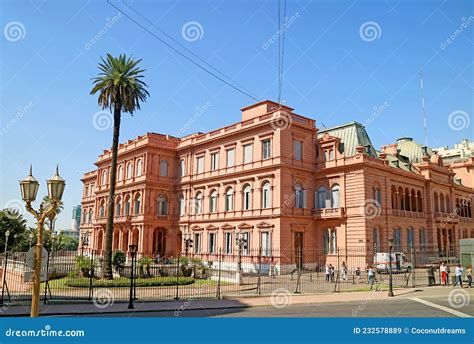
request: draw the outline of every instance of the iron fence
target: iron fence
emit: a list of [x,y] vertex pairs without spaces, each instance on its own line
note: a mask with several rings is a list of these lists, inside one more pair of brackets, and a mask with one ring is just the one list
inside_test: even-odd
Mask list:
[[[134,273],[134,298],[140,300],[168,300],[173,299],[220,298],[225,295],[270,295],[277,292],[300,293],[329,293],[347,291],[361,291],[387,287],[389,282],[389,266],[384,259],[388,259],[387,249],[356,247],[352,248],[338,248],[331,251],[318,249],[276,250],[240,250],[229,254],[222,251],[193,253],[176,257],[158,257],[142,252],[137,255]],[[114,266],[112,280],[101,279],[103,255],[96,251],[86,250],[77,252],[66,251],[50,252],[43,271],[42,292],[42,301],[46,303],[51,300],[98,300],[102,299],[127,300],[129,296],[131,271],[131,257],[125,254],[125,260]],[[392,274],[394,287],[417,287],[440,284],[439,262],[445,261],[450,265],[459,263],[459,249],[455,246],[451,252],[441,252],[429,247],[414,247],[403,249],[398,248],[392,255]],[[9,252],[1,256],[2,297],[1,303],[31,300],[31,270],[26,266],[26,252]],[[372,268],[375,273],[375,279],[369,279],[368,272]]]

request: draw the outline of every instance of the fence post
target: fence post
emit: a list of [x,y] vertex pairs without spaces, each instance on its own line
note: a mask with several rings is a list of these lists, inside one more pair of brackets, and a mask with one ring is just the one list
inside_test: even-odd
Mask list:
[[257,289],[257,294],[260,295],[261,293],[261,271],[262,253],[262,249],[260,246],[259,251],[258,262],[259,260],[258,266],[259,264],[258,272]]
[[52,256],[48,250],[48,253],[46,267],[46,281],[44,285],[44,295],[43,304],[46,305],[47,303],[47,289],[49,286],[49,267],[50,257]]
[[339,279],[340,277],[340,256],[339,247],[337,247],[337,272],[336,279],[333,292],[340,291]]
[[216,293],[216,298],[219,299],[221,298],[221,268],[222,252],[222,248],[219,248],[218,259],[218,281]]
[[175,298],[173,299],[178,300],[179,298],[179,267],[180,253],[178,253],[177,256],[176,273],[176,291]]
[[6,289],[8,297],[8,302],[12,302],[11,301],[10,293],[8,288],[6,279],[8,263],[8,253],[6,249],[5,248],[4,261],[4,266],[2,275],[2,285],[1,302],[0,304],[4,305],[4,293]]
[[416,259],[414,247],[415,246],[411,245],[411,253],[412,271],[412,287],[415,288],[416,286],[416,273],[415,275],[416,267]]
[[94,250],[91,250],[91,259],[90,263],[89,280],[89,295],[88,300],[91,301],[93,296],[93,284],[94,266]]
[[295,293],[301,293],[301,284],[300,286],[301,280],[301,266],[303,262],[302,259],[302,248],[300,247],[298,247],[297,253],[298,257],[297,262],[297,274],[298,272],[296,288]]

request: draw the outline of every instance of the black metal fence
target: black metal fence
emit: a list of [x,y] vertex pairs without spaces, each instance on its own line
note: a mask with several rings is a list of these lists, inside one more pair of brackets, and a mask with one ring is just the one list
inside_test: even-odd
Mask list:
[[[230,255],[220,250],[214,253],[192,253],[175,257],[158,258],[145,253],[139,253],[135,261],[133,296],[139,300],[168,300],[172,299],[219,298],[225,295],[270,295],[276,292],[305,293],[329,293],[347,291],[363,291],[378,288],[387,288],[389,276],[388,250],[358,247],[335,249],[331,251],[315,249],[309,250],[241,250]],[[52,300],[84,300],[104,302],[108,300],[127,300],[130,292],[131,256],[126,254],[114,265],[114,278],[110,280],[101,279],[103,256],[96,251],[60,251],[50,252],[43,270],[41,287],[43,303]],[[439,264],[444,261],[451,266],[459,262],[459,248],[455,247],[451,252],[441,252],[429,247],[398,249],[392,256],[393,287],[416,287],[440,284]],[[26,263],[26,252],[9,252],[1,256],[2,303],[31,300],[31,272]],[[375,272],[374,278],[369,278],[369,271]]]

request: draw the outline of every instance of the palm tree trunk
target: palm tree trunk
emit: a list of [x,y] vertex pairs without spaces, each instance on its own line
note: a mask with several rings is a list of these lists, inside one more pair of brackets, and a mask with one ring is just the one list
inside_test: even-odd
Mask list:
[[110,173],[109,188],[109,193],[107,205],[107,222],[106,227],[105,250],[103,273],[103,278],[112,279],[112,252],[114,209],[115,188],[116,182],[116,174],[119,138],[121,115],[121,104],[116,104],[114,108],[113,139],[111,151],[112,153],[112,157]]

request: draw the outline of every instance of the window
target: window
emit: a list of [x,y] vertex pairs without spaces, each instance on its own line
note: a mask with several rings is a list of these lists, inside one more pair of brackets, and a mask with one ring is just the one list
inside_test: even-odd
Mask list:
[[414,245],[414,229],[412,228],[408,228],[407,231],[407,246],[410,250]]
[[381,236],[380,229],[378,228],[374,228],[373,231],[373,241],[374,253],[379,252],[380,252],[381,246]]
[[106,202],[102,201],[99,208],[99,216],[100,218],[104,218],[105,216],[105,203]]
[[266,209],[271,207],[271,189],[270,182],[267,181],[266,183],[265,181],[262,187],[262,208]]
[[295,160],[302,160],[302,142],[297,140],[294,140],[293,143],[293,155]]
[[128,179],[132,178],[132,164],[130,161],[127,165],[126,172],[126,178]]
[[230,232],[226,232],[225,235],[225,254],[232,254],[232,249],[233,245],[232,238],[232,233]]
[[340,206],[340,189],[339,185],[335,184],[331,189],[331,208],[339,208]]
[[137,177],[142,175],[142,171],[143,167],[142,159],[138,159],[136,165],[136,174],[135,174]]
[[243,146],[243,154],[244,152],[243,161],[245,163],[243,164],[252,162],[253,157],[252,156],[252,152],[253,146],[252,144],[248,144]]
[[325,187],[322,186],[318,188],[316,202],[317,205],[316,206],[317,208],[322,209],[326,208],[327,191]]
[[216,238],[217,234],[213,232],[210,232],[208,235],[208,250],[210,254],[212,254],[216,253]]
[[247,183],[244,187],[243,194],[243,209],[246,210],[250,210],[252,206],[251,203],[251,186],[248,184]]
[[234,193],[232,188],[228,188],[225,195],[225,211],[232,211],[233,209],[233,197]]
[[393,239],[394,251],[400,251],[401,249],[402,240],[401,235],[401,229],[397,228],[393,229]]
[[194,233],[194,238],[193,245],[194,253],[200,253],[201,251],[201,233]]
[[218,170],[219,166],[219,153],[217,152],[213,153],[211,153],[211,171],[215,171]]
[[226,152],[226,166],[229,167],[233,167],[235,163],[235,149],[231,148],[233,149],[228,149]]
[[203,208],[203,194],[200,192],[196,194],[195,205],[195,215],[199,215],[202,214]]
[[270,139],[266,139],[262,141],[262,159],[269,159],[271,156],[271,141]]
[[216,190],[212,190],[210,195],[209,202],[209,208],[211,213],[213,213],[217,212],[217,208],[218,194]]
[[102,174],[102,176],[101,185],[105,186],[107,184],[107,180],[108,174],[106,170],[104,170]]
[[248,255],[250,251],[250,233],[248,232],[243,232],[241,233],[240,234],[240,238],[245,241],[246,245],[245,243],[242,247],[242,254],[244,255]]
[[85,224],[86,222],[86,218],[87,214],[85,210],[84,210],[82,218],[82,223]]
[[332,149],[328,149],[324,151],[325,155],[325,160],[328,161],[334,160],[334,150]]
[[179,171],[179,176],[181,177],[185,175],[185,163],[184,159],[182,159],[180,160]]
[[134,206],[134,214],[136,215],[140,213],[141,198],[140,194],[138,194],[135,199]]
[[119,165],[118,167],[117,174],[117,180],[119,181],[123,180],[123,165]]
[[197,173],[203,173],[204,171],[204,156],[199,156],[201,157],[197,157],[196,163]]
[[306,190],[303,190],[302,186],[300,184],[296,184],[295,189],[295,208],[306,208]]
[[160,163],[160,176],[167,177],[168,175],[168,161],[166,160],[161,160]]
[[426,248],[427,240],[426,236],[426,232],[424,228],[420,228],[419,231],[419,238],[420,248],[424,249]]
[[90,209],[88,215],[88,222],[89,224],[92,223],[92,216],[93,214],[92,209]]
[[271,254],[271,236],[270,232],[266,231],[260,233],[261,241],[262,256],[270,256]]
[[185,202],[184,197],[185,196],[181,195],[179,197],[179,214],[180,216],[184,216],[185,214]]
[[157,215],[167,215],[168,213],[168,202],[166,196],[163,194],[159,194],[157,198]]
[[130,213],[130,197],[128,196],[125,201],[124,206],[124,215],[128,216]]
[[337,252],[337,234],[336,229],[327,229],[323,234],[323,241],[324,253],[327,254],[336,254]]
[[381,194],[381,190],[379,188],[375,187],[374,189],[373,187],[373,198],[375,201],[375,206],[380,207],[381,207],[381,201],[382,203]]
[[116,201],[115,216],[120,216],[121,214],[121,198],[119,197]]
[[89,195],[89,190],[88,186],[85,186],[84,191],[84,197],[88,197]]

